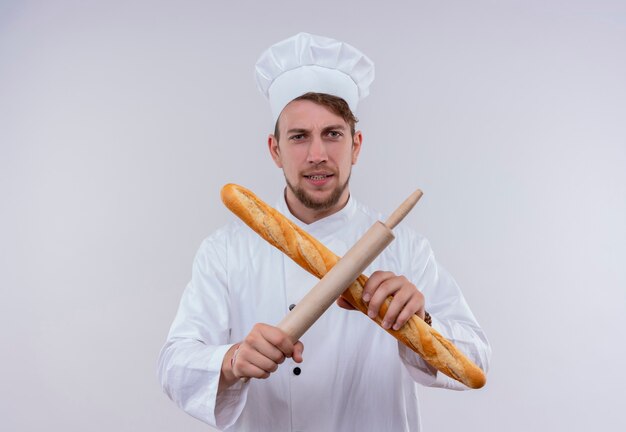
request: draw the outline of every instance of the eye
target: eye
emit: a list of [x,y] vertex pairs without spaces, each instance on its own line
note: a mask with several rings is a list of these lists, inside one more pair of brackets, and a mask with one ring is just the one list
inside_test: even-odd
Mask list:
[[290,139],[293,140],[297,141],[302,140],[306,137],[304,136],[306,135],[302,134],[291,135]]
[[337,131],[329,131],[328,134],[329,137],[334,138],[339,138],[344,135],[341,132]]

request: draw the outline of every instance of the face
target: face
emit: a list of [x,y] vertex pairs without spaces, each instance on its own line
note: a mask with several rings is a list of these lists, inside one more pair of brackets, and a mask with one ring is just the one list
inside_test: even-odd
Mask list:
[[336,212],[344,206],[349,196],[348,183],[352,165],[356,163],[362,142],[362,134],[357,132],[351,137],[350,126],[346,121],[323,106],[307,100],[300,100],[289,103],[282,112],[279,118],[280,142],[271,134],[268,141],[270,153],[276,165],[283,170],[287,185],[287,202],[296,216],[305,221],[317,219]]

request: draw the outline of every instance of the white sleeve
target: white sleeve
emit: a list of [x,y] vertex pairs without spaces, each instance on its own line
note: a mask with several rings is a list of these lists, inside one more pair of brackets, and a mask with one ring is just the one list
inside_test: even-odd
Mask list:
[[248,385],[239,383],[217,394],[223,358],[232,344],[230,340],[229,299],[227,286],[226,241],[217,234],[204,241],[195,257],[191,280],[184,291],[176,317],[172,325],[166,342],[160,353],[158,364],[158,377],[164,391],[174,402],[190,415],[212,426],[222,429],[232,426],[240,415],[245,405]]
[[[458,285],[449,273],[437,263],[429,244],[424,238],[418,238],[411,247],[412,273],[412,280],[424,295],[426,304],[426,309],[432,317],[432,326],[440,333],[449,340],[486,373],[488,369],[491,355],[491,347],[483,331],[480,327],[469,307]],[[412,378],[417,382],[426,386],[446,388],[457,390],[465,390],[469,388],[465,385],[444,375],[429,365],[418,355],[403,344],[399,343],[399,352],[402,360]]]

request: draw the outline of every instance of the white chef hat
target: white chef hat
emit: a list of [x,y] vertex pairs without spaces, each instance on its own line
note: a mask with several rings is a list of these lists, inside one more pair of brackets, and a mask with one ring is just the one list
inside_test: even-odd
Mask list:
[[294,99],[308,92],[326,93],[343,98],[348,104],[351,110],[355,112],[359,101],[369,94],[369,87],[374,79],[374,63],[357,49],[348,44],[325,37],[304,33],[300,33],[270,47],[260,57],[256,64],[255,70],[258,87],[270,102],[274,123],[286,105]]

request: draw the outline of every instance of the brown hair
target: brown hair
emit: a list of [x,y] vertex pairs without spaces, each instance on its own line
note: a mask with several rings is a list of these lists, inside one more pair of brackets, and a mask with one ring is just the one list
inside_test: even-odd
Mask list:
[[[354,136],[355,130],[355,126],[358,120],[352,112],[349,106],[345,100],[336,96],[324,93],[308,92],[294,99],[294,101],[303,100],[311,101],[312,102],[325,107],[335,114],[343,118],[350,127],[352,136]],[[277,141],[279,140],[279,120],[277,120],[275,126],[274,135]]]

